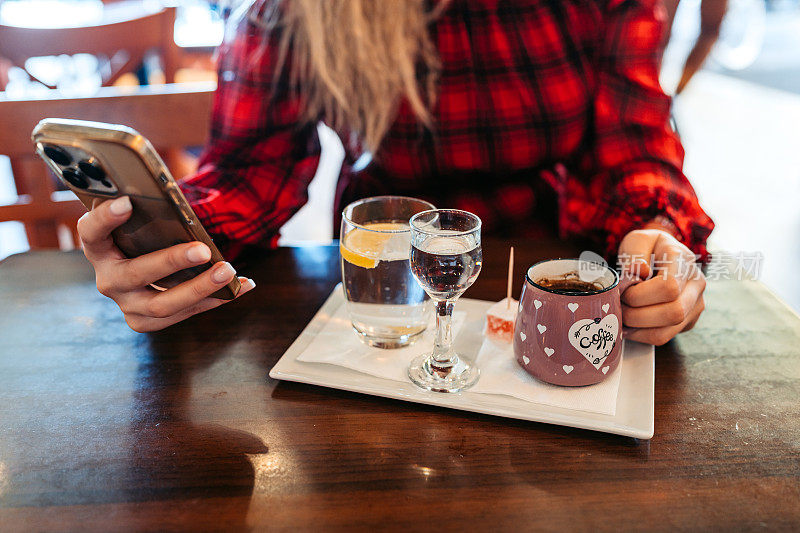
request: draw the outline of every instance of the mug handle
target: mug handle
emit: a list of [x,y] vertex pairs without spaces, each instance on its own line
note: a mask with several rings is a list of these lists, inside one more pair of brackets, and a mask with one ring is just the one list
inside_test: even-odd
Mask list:
[[[620,274],[619,288],[620,300],[623,294],[628,288],[645,280],[637,275],[627,271]],[[624,339],[640,328],[632,328],[623,325],[621,336]]]

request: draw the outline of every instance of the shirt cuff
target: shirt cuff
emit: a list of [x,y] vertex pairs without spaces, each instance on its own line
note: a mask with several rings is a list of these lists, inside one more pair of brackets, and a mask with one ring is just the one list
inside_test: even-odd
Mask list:
[[649,206],[643,209],[623,209],[615,215],[607,218],[616,222],[607,226],[606,249],[606,257],[615,258],[622,240],[630,231],[641,229],[654,222],[662,226],[664,230],[672,234],[695,254],[699,263],[707,263],[711,258],[706,245],[707,239],[714,227],[713,222],[696,203],[689,211],[678,209],[669,200],[668,195],[664,190],[653,199]]

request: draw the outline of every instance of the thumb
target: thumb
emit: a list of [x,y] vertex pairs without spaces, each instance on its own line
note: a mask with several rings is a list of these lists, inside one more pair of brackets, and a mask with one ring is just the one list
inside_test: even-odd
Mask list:
[[627,273],[644,280],[652,276],[653,271],[651,263],[658,235],[645,231],[632,231],[625,236],[620,244],[618,255],[618,263],[623,274]]

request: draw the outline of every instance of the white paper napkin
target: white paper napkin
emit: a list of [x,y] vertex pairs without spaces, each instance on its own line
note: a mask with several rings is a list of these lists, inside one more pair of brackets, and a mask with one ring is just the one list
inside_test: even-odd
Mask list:
[[[476,361],[481,371],[480,379],[468,392],[473,393],[507,395],[533,403],[611,415],[615,414],[617,394],[621,375],[621,362],[616,371],[599,384],[585,387],[561,387],[540,382],[523,370],[515,360],[511,346],[485,339],[481,345]],[[389,350],[370,347],[364,344],[353,331],[346,307],[343,303],[327,321],[322,329],[298,357],[297,361],[332,364],[381,378],[408,383],[407,367],[414,357],[433,348],[434,328],[431,323],[419,340],[408,347]],[[467,313],[455,311],[453,318],[453,334],[455,345],[459,344],[459,333],[465,323]],[[472,321],[463,334],[469,344],[482,337],[479,322]],[[472,345],[474,351],[479,341]]]
[[622,360],[614,372],[603,381],[594,385],[579,387],[567,387],[552,385],[539,381],[529,374],[517,363],[511,346],[486,339],[481,347],[477,360],[477,364],[481,371],[481,376],[477,383],[471,388],[470,392],[508,395],[530,402],[563,408],[612,415],[616,412],[617,397],[622,369]]
[[[408,381],[407,370],[410,361],[417,356],[432,349],[434,338],[434,319],[418,340],[410,346],[396,349],[381,349],[368,346],[361,341],[353,330],[345,304],[342,304],[297,360],[307,362],[326,363],[344,367],[378,377],[399,381]],[[452,334],[455,339],[464,323],[467,313],[455,311],[453,315],[452,324]]]

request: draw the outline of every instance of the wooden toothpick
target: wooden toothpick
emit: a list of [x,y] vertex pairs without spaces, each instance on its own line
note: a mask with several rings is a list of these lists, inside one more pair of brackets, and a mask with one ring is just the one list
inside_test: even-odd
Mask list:
[[514,249],[513,245],[510,249],[509,262],[508,270],[507,293],[507,309],[510,309],[511,304],[512,282],[513,276],[514,254]]

